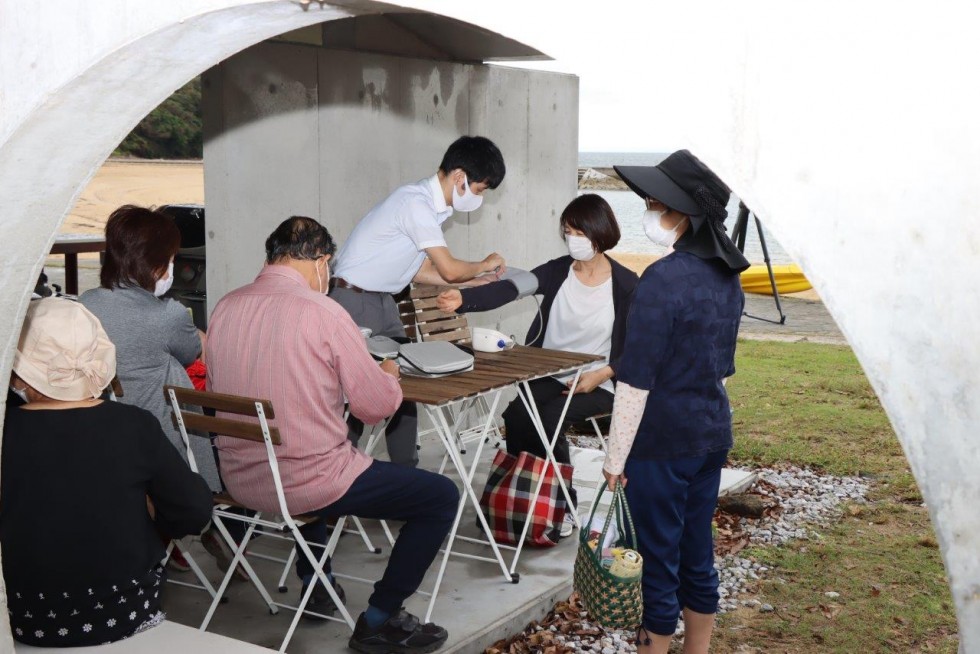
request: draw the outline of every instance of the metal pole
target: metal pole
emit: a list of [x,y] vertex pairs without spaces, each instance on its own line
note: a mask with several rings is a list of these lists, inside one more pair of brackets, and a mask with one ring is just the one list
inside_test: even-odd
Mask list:
[[786,317],[782,310],[778,288],[774,276],[766,242],[763,232],[761,222],[756,215],[754,216],[756,227],[764,257],[765,264],[766,264],[776,306],[780,316],[779,324],[785,324]]
[[[743,311],[743,316],[775,324],[785,324],[786,316],[783,312],[777,286],[775,280],[765,238],[762,230],[761,221],[753,214],[758,235],[769,277],[777,310],[780,316],[778,321],[753,315]],[[747,233],[748,218],[751,212],[744,202],[740,201],[738,215],[731,237],[737,248],[744,254],[744,249]]]
[[749,210],[743,202],[740,202],[738,216],[732,234],[732,239],[739,250],[744,254],[744,250],[746,235]]

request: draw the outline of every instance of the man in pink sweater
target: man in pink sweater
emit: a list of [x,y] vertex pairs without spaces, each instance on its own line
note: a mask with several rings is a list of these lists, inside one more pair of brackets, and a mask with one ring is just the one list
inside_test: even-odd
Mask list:
[[[395,412],[402,400],[395,361],[373,362],[362,336],[347,311],[325,295],[329,285],[329,261],[336,247],[328,231],[312,218],[292,217],[283,222],[266,240],[266,264],[254,282],[227,294],[217,305],[210,320],[207,344],[208,390],[271,400],[284,442],[276,450],[286,500],[292,514],[316,514],[324,518],[347,516],[404,521],[383,577],[376,584],[366,611],[359,618],[349,646],[363,652],[428,652],[437,649],[448,637],[444,628],[423,623],[400,608],[407,597],[416,591],[453,522],[459,497],[456,485],[444,476],[375,460],[355,448],[348,439],[343,406],[366,424],[374,424]],[[217,440],[222,478],[232,496],[244,505],[262,511],[279,512],[264,445],[220,436]],[[327,543],[326,519],[301,528],[310,545]],[[308,608],[327,615],[336,610],[325,589],[317,587]],[[297,572],[306,587],[313,579],[312,568],[298,551]],[[344,591],[333,582],[342,599]]]

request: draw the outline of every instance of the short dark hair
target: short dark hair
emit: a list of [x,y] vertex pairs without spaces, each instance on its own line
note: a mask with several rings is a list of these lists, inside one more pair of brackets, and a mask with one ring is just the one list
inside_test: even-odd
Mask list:
[[105,226],[106,251],[100,274],[100,282],[102,287],[110,290],[117,287],[135,285],[153,292],[160,271],[165,269],[180,247],[181,234],[173,219],[160,211],[133,205],[123,205],[111,213]]
[[479,136],[462,136],[451,144],[447,150],[439,167],[443,173],[448,173],[456,169],[462,169],[466,175],[469,183],[486,183],[490,189],[496,189],[503,180],[506,170],[502,154],[497,146],[487,138]]
[[604,252],[610,250],[618,244],[621,234],[618,224],[613,211],[607,201],[597,194],[583,194],[570,202],[563,211],[560,218],[560,227],[563,239],[565,227],[573,228],[581,231],[590,241],[597,252]]
[[266,240],[265,244],[267,264],[275,264],[286,258],[301,260],[313,260],[323,256],[335,254],[336,246],[327,229],[317,221],[311,218],[303,216],[292,216],[281,223]]

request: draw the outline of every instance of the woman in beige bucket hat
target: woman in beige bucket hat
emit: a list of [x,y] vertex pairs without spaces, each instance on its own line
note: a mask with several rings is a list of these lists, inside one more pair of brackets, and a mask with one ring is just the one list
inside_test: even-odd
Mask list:
[[[58,297],[31,302],[14,359],[11,387],[26,394],[27,404],[6,410],[0,465],[0,538],[11,628],[17,641],[41,647],[94,645],[123,639],[161,622],[160,597],[164,573],[159,564],[165,554],[158,528],[174,538],[200,532],[210,522],[211,494],[204,480],[190,470],[167,439],[154,415],[137,407],[102,400],[100,396],[115,374],[115,350],[97,318],[81,305]],[[147,512],[147,497],[155,507],[154,519]]]

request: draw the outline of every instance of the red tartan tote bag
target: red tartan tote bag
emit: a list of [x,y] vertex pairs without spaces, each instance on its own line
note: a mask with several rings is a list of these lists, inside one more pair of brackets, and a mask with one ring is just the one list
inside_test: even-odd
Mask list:
[[[501,449],[496,453],[480,503],[497,543],[517,544],[529,515],[532,521],[527,537],[527,543],[542,547],[551,547],[558,543],[560,529],[566,510],[566,504],[554,468],[546,465],[546,460],[527,452],[522,452],[516,457]],[[572,465],[559,463],[558,468],[567,485],[571,484],[573,469]],[[548,470],[532,512],[530,505],[531,496],[545,470]]]

